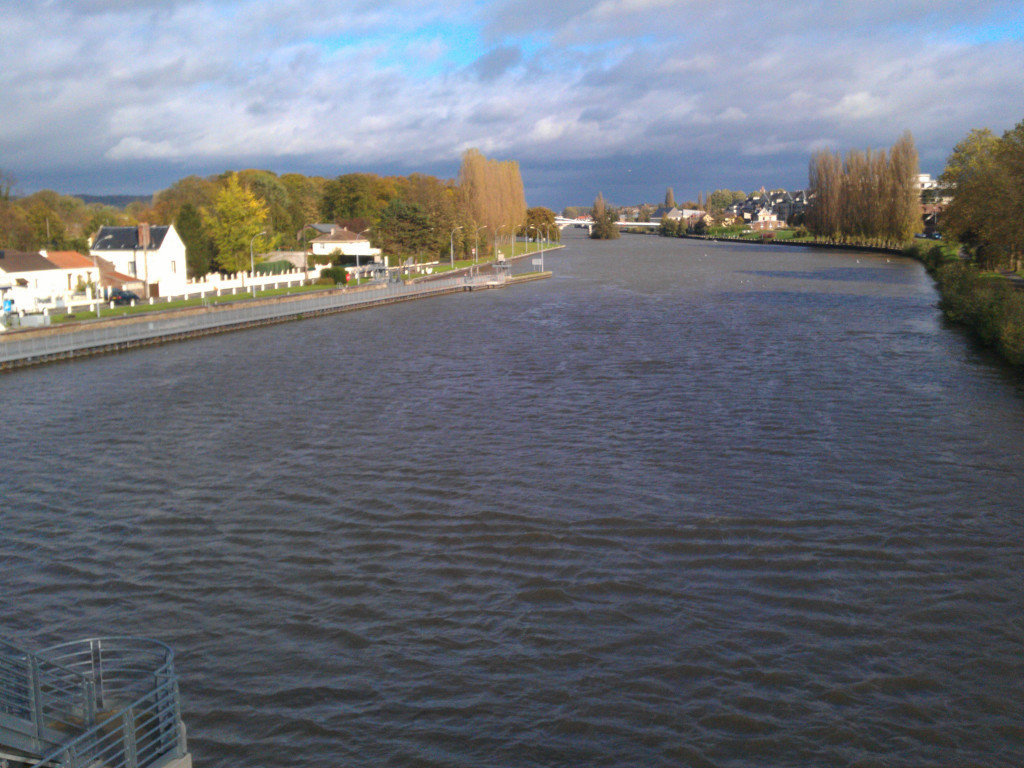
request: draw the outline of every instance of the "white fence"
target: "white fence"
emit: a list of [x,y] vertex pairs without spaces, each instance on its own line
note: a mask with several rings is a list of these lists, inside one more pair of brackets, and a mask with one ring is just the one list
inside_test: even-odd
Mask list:
[[[185,292],[141,300],[141,303],[156,305],[194,298],[204,298],[245,293],[254,289],[260,291],[301,285],[308,280],[319,279],[323,266],[314,266],[307,270],[295,269],[277,274],[261,274],[237,273],[233,275],[209,274],[201,279],[187,280]],[[105,299],[70,295],[48,300],[37,299],[34,308],[44,314],[52,314],[58,311],[70,313],[85,312],[95,313],[97,309],[110,305]]]

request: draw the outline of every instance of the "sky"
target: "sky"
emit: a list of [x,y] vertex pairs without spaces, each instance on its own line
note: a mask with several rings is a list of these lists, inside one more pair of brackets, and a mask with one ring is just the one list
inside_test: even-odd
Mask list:
[[685,0],[324,0],[315,4],[284,0],[0,0],[0,169],[23,195],[46,187],[67,194],[151,194],[184,177],[247,168],[333,177],[348,172],[456,177],[462,152],[474,146],[489,157],[519,161],[529,205],[589,205],[598,192],[617,206],[662,201],[669,186],[679,202],[716,189],[803,188],[810,156],[817,149],[887,148],[907,129],[915,137],[923,171],[938,175],[952,147],[972,128],[988,127],[1000,134],[1024,119],[1024,5],[1018,1],[888,0],[787,1]]

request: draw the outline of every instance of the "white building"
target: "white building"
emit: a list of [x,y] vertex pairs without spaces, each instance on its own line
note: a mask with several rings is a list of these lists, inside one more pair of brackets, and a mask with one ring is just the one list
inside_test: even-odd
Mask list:
[[374,261],[379,261],[382,253],[381,249],[372,247],[369,240],[343,227],[333,227],[331,231],[316,238],[311,241],[312,252],[313,256],[332,256],[337,254],[348,257],[358,257],[364,260],[370,259]]
[[69,295],[91,295],[100,286],[100,269],[95,260],[74,251],[44,251],[40,254],[61,269],[64,275],[63,292]]
[[25,252],[9,250],[0,250],[0,292],[5,300],[14,301],[14,310],[29,311],[36,311],[40,302],[44,302],[64,296],[66,279],[65,271],[45,258],[39,252]]
[[111,263],[118,272],[140,280],[143,284],[143,290],[154,296],[166,296],[185,293],[187,278],[186,251],[184,244],[172,225],[166,226],[152,226],[144,223],[133,227],[102,227],[95,239],[90,250],[91,255],[101,257]]

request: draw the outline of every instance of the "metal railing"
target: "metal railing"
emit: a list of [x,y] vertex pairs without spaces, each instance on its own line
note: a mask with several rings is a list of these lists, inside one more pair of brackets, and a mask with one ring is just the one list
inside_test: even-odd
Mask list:
[[186,753],[172,649],[159,642],[135,638],[99,638],[59,645],[34,654],[7,643],[0,643],[0,743],[26,754],[29,765],[40,768],[82,768],[100,765],[110,768],[143,768],[160,765]]
[[420,298],[467,288],[480,287],[502,280],[493,276],[463,276],[414,284],[388,283],[378,288],[319,292],[309,296],[291,297],[270,301],[249,302],[197,309],[191,312],[149,313],[130,315],[122,321],[92,326],[88,323],[79,324],[63,332],[55,329],[36,334],[0,334],[0,363],[37,358],[51,358],[91,349],[102,349],[204,332],[214,329],[270,322],[278,319],[358,307],[367,307],[408,298]]
[[80,672],[63,666],[40,655],[31,653],[9,643],[0,641],[0,734],[6,736],[11,746],[24,751],[38,752],[94,725],[96,714],[93,680]]

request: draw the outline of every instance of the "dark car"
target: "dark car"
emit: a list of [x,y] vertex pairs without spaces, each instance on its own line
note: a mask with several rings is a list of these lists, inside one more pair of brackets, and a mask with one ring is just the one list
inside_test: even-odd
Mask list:
[[116,305],[127,305],[140,300],[139,296],[133,292],[118,289],[111,292],[111,293],[108,299]]

